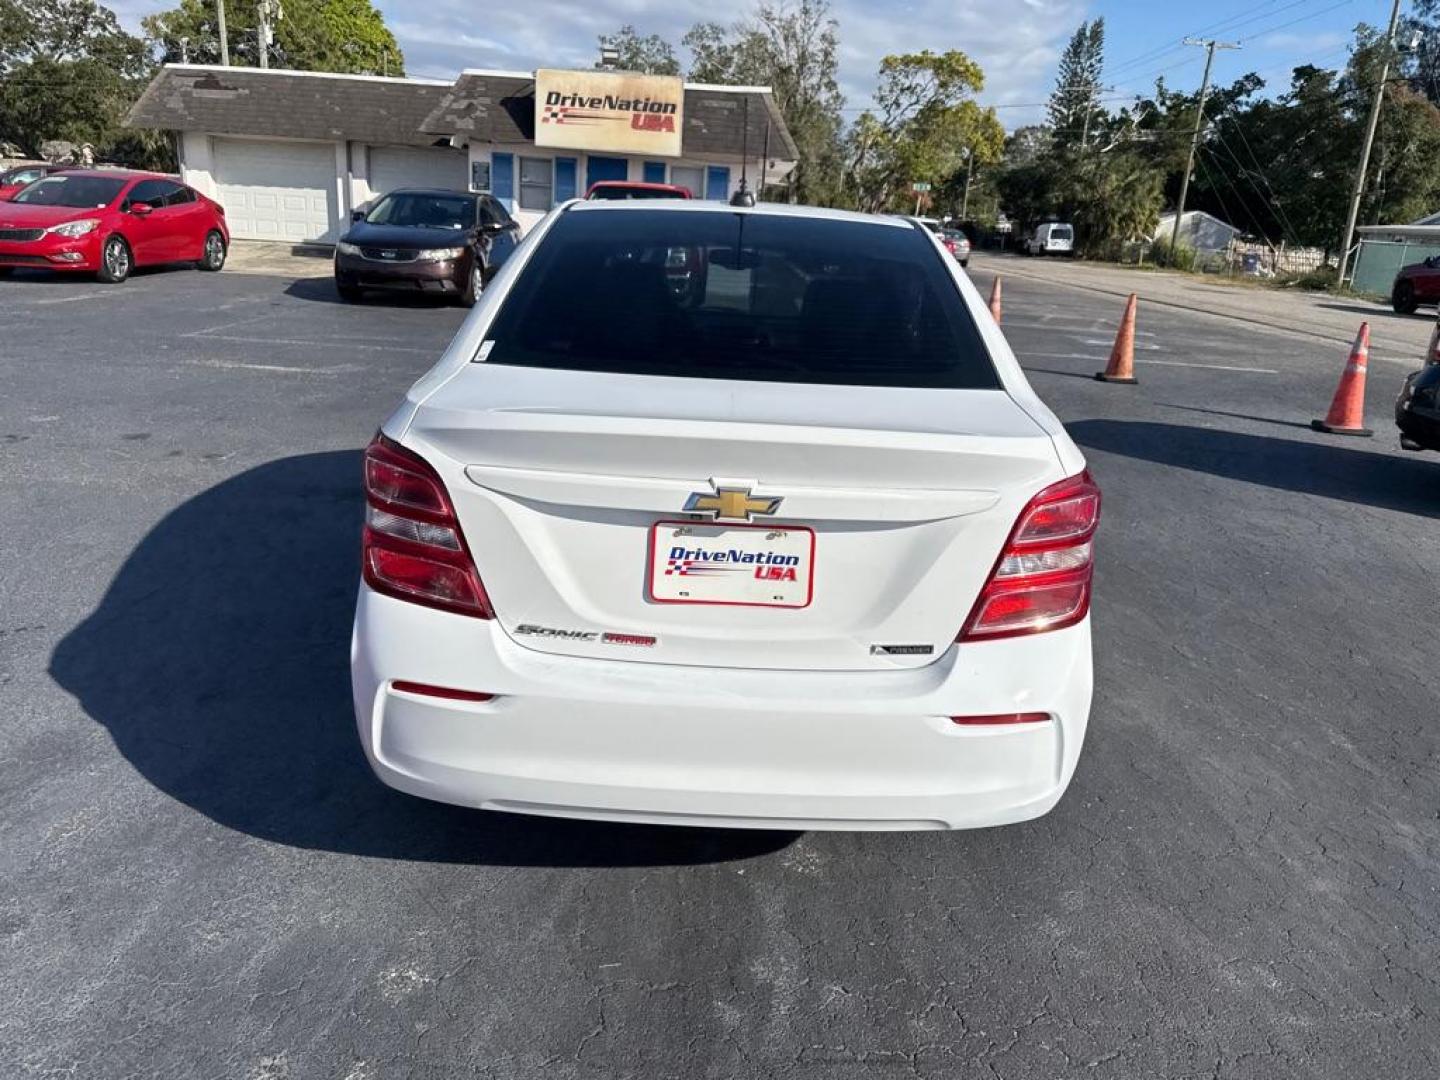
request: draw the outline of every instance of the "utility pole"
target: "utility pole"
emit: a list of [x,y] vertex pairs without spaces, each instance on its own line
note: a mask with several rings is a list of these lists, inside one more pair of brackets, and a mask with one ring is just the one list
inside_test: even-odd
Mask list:
[[217,0],[217,15],[220,57],[222,66],[229,66],[230,62],[228,44],[225,9],[225,0]]
[[974,151],[972,147],[967,154],[967,175],[963,193],[960,219],[963,221],[968,220],[968,203],[973,175]]
[[1185,38],[1182,44],[1207,48],[1207,58],[1199,98],[1199,103],[1185,170],[1182,179],[1172,235],[1171,249],[1172,257],[1178,252],[1181,223],[1188,193],[1188,188],[1204,120],[1204,108],[1208,94],[1211,72],[1215,51],[1219,49],[1240,49],[1239,43],[1224,43],[1212,39],[1207,41]]
[[270,46],[273,41],[272,19],[277,21],[284,16],[279,0],[259,0],[257,33],[259,49],[259,68],[268,69],[268,54]]
[[1353,240],[1367,170],[1383,102],[1383,95],[1388,76],[1400,11],[1400,0],[1393,0],[1392,8],[1379,77],[1376,83],[1365,137],[1352,191],[1340,254],[1338,285],[1344,289],[1351,244]]

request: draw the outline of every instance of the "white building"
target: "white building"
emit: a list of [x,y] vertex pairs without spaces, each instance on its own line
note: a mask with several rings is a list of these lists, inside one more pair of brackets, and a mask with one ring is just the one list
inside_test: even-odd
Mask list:
[[[232,233],[238,239],[333,242],[345,230],[352,211],[396,187],[424,186],[491,191],[526,228],[557,203],[581,194],[595,181],[618,179],[681,184],[703,199],[729,199],[745,176],[751,190],[786,178],[799,155],[768,88],[712,86],[608,72],[539,72],[544,96],[567,104],[549,107],[537,97],[537,73],[472,70],[446,81],[196,65],[166,65],[136,103],[127,121],[133,126],[174,131],[183,179],[224,206]],[[663,106],[659,99],[667,88],[634,90],[637,80],[650,89],[658,79],[674,86]]]

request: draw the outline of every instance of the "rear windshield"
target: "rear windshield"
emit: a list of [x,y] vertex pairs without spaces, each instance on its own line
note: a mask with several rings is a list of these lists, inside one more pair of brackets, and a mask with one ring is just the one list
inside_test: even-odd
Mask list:
[[928,388],[999,389],[998,377],[941,254],[921,231],[909,226],[710,211],[569,211],[559,217],[519,276],[491,328],[488,363],[615,373],[761,381]]
[[1050,235],[1051,239],[1067,240],[1072,239],[1072,228],[1068,225],[1051,226]]
[[127,182],[121,178],[108,178],[67,175],[52,175],[36,182],[22,190],[15,198],[14,202],[26,204],[60,206],[70,208],[106,207],[113,202]]

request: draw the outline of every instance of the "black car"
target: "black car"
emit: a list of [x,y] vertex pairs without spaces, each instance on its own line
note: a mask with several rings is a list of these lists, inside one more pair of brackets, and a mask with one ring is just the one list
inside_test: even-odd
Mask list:
[[1395,406],[1396,422],[1401,434],[1401,444],[1406,449],[1440,451],[1440,362],[1432,362],[1407,377]]
[[336,287],[342,299],[353,302],[360,299],[366,289],[402,290],[451,296],[467,307],[475,303],[484,286],[518,244],[521,228],[492,195],[437,189],[400,189],[382,196],[368,211],[356,210],[352,227],[336,245],[334,269]]

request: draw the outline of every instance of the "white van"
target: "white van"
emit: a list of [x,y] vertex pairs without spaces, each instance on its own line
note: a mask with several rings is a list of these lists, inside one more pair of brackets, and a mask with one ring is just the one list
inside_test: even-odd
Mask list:
[[1033,234],[1025,239],[1023,246],[1024,253],[1028,255],[1061,254],[1071,254],[1073,250],[1074,231],[1071,224],[1053,222],[1040,225],[1034,230]]

